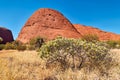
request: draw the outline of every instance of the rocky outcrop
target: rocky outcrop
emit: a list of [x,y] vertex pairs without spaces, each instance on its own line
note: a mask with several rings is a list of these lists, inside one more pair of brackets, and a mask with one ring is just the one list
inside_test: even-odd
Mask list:
[[88,26],[86,26],[78,24],[74,24],[74,25],[70,23],[70,21],[66,18],[59,12],[58,11],[46,8],[42,8],[37,11],[30,17],[21,30],[17,39],[19,41],[23,43],[27,43],[31,40],[30,39],[40,36],[39,37],[47,38],[45,39],[50,40],[56,38],[57,36],[61,36],[69,38],[81,38],[83,36],[87,34],[96,34],[99,38],[101,40],[120,40],[120,35],[115,34],[110,32],[106,32],[96,28]]
[[66,18],[59,12],[58,11],[46,8],[41,8],[43,9],[40,9],[33,14],[28,20],[20,32],[18,37],[17,40],[23,43],[25,43],[29,42],[29,40],[33,38],[38,36],[43,37],[49,40],[56,38],[57,36],[61,36],[71,38],[79,38],[81,36],[79,32],[74,27],[67,18]]
[[109,40],[116,40],[114,41],[120,40],[120,35],[113,33],[100,30],[100,29],[88,26],[86,26],[78,24],[74,24],[74,26],[81,35],[83,36],[87,34],[96,34],[99,38],[99,39],[103,41],[104,39],[104,41]]
[[7,42],[12,42],[13,41],[13,37],[12,32],[8,29],[0,27],[0,37],[3,39],[2,44],[5,44]]

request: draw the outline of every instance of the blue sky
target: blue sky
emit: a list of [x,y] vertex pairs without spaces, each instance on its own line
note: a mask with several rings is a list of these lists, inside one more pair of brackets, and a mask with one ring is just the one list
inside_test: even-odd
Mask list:
[[19,33],[21,29],[24,25],[27,20],[34,12],[40,8],[51,8],[57,10],[66,16],[73,24],[82,24],[84,25],[96,27],[102,30],[111,32],[115,33],[120,34],[120,0],[0,0],[0,26],[5,27],[11,30],[12,30],[12,32],[15,40],[17,38],[18,34]]

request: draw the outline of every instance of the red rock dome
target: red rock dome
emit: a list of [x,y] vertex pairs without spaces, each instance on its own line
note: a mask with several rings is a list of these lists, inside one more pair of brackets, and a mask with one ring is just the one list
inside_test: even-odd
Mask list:
[[71,38],[79,38],[81,36],[79,32],[74,27],[67,18],[66,18],[59,12],[58,11],[46,8],[41,8],[43,9],[40,9],[33,14],[28,20],[20,32],[18,37],[17,40],[22,42],[25,43],[29,42],[30,39],[38,36],[47,38],[49,40],[56,38],[57,36],[61,36]]
[[11,31],[5,28],[0,27],[0,36],[3,40],[2,44],[5,44],[7,42],[12,42],[13,40],[13,36]]
[[116,41],[120,40],[120,35],[113,33],[100,30],[100,29],[88,26],[86,26],[78,24],[74,24],[74,26],[81,35],[83,36],[87,34],[96,34],[99,38],[101,41],[111,40],[115,40]]

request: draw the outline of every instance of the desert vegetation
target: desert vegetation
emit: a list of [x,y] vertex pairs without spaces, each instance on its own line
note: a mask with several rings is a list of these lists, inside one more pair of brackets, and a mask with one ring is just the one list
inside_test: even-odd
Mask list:
[[84,35],[83,35],[81,39],[84,40],[92,42],[93,41],[99,41],[99,37],[95,34],[86,34]]
[[[8,43],[4,45],[0,44],[0,45],[4,47],[0,52],[0,79],[3,80],[119,80],[120,78],[120,58],[119,60],[120,54],[120,50],[116,49],[111,49],[108,43],[100,41],[92,35],[92,36],[82,38],[82,39],[65,38],[61,37],[57,37],[56,39],[49,41],[45,42],[40,38],[33,39],[27,44],[23,44],[19,42],[15,41],[11,43]],[[34,47],[34,49],[28,49],[29,45],[30,46]]]
[[[46,62],[38,56],[38,52],[34,51],[27,51],[21,52],[14,50],[10,50],[8,51],[4,50],[0,51],[1,55],[0,53],[0,79],[3,80],[50,80],[48,79],[55,80],[87,80],[96,80],[94,79],[103,80],[119,80],[120,78],[120,60],[120,50],[116,49],[109,51],[111,52],[109,56],[111,56],[112,60],[111,64],[112,62],[113,64],[108,66],[112,67],[107,71],[101,74],[97,68],[87,67],[83,67],[79,70],[74,70],[74,71],[69,68],[64,71],[60,71],[59,66],[55,68],[53,64],[53,67],[49,68],[46,67]],[[87,65],[89,65],[88,63]],[[90,68],[92,69],[89,69]]]
[[[43,38],[37,37],[32,39],[31,39],[29,43],[25,44],[22,43],[18,41],[8,42],[5,44],[0,44],[0,50],[16,50],[20,51],[29,50],[37,50],[41,47],[44,42]],[[1,39],[2,41],[2,38]]]
[[120,46],[120,41],[109,40],[105,42],[109,45],[109,47],[113,49],[118,48],[119,50]]

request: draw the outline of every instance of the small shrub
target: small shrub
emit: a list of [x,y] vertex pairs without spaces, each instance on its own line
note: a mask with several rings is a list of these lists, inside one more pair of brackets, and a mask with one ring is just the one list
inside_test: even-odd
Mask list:
[[26,46],[24,45],[21,45],[17,46],[17,48],[18,51],[22,51],[26,50]]
[[16,41],[16,40],[12,42],[13,45],[17,47],[18,46],[23,44],[19,41]]
[[91,42],[95,41],[99,41],[99,37],[95,34],[87,34],[82,36],[82,40],[91,41]]
[[35,50],[35,46],[29,45],[27,46],[28,50]]
[[8,42],[8,43],[5,44],[5,49],[8,50],[12,49],[16,49],[16,46],[13,44]]
[[30,49],[37,49],[41,47],[44,42],[43,38],[39,37],[37,37],[32,39],[31,39],[29,43],[31,47],[28,48]]
[[0,50],[3,50],[5,46],[4,44],[0,44]]
[[106,42],[109,46],[111,48],[119,48],[120,42],[118,41],[110,40]]

